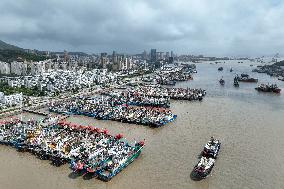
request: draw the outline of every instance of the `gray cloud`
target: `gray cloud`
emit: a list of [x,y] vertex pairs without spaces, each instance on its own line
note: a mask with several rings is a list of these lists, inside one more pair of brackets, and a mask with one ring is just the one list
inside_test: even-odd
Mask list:
[[27,48],[33,48],[45,50],[75,50],[89,52],[96,52],[116,50],[122,52],[128,52],[132,53],[139,52],[145,49],[156,48],[162,51],[174,50],[179,53],[202,53],[212,55],[256,55],[283,52],[284,46],[282,39],[284,35],[284,28],[281,24],[284,17],[284,2],[280,0],[213,0],[154,0],[79,0],[51,0],[47,1],[43,0],[0,0],[0,39]]

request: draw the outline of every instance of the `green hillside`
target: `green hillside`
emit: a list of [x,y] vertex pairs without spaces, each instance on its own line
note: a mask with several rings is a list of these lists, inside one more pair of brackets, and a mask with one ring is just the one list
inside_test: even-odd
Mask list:
[[47,58],[44,56],[32,53],[28,53],[24,51],[25,50],[21,48],[13,45],[8,44],[0,40],[0,61],[9,62],[11,62],[19,59],[20,57],[22,60],[33,61],[39,61],[44,60]]

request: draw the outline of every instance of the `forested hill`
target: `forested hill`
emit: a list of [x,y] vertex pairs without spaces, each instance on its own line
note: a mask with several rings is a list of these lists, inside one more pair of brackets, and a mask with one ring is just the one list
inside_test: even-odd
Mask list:
[[6,43],[0,40],[0,61],[7,62],[11,62],[20,59],[30,61],[39,61],[47,59],[45,58],[46,57],[35,53],[29,53],[27,52],[23,49],[19,47],[12,45]]

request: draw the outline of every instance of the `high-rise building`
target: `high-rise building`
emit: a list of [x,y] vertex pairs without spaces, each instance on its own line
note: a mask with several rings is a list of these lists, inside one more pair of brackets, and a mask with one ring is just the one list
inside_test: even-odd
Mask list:
[[166,52],[166,57],[164,58],[169,59],[170,55],[169,57],[169,52]]
[[174,57],[174,54],[172,50],[171,53],[171,57]]
[[69,59],[68,53],[65,49],[64,51],[64,62],[67,62]]
[[164,58],[163,55],[164,57],[163,53],[165,52],[157,52],[157,58],[158,60],[162,60]]
[[112,58],[112,63],[117,63],[118,59],[116,52],[117,51],[113,51]]
[[157,58],[157,54],[156,49],[151,49],[150,58],[151,62],[156,62]]
[[147,53],[145,49],[142,55],[142,57],[145,61],[147,58]]
[[169,63],[173,63],[174,62],[174,58],[173,57],[169,57]]
[[108,64],[107,53],[101,53],[101,55],[100,60],[101,58],[100,63],[102,67],[102,68],[106,68],[107,62]]

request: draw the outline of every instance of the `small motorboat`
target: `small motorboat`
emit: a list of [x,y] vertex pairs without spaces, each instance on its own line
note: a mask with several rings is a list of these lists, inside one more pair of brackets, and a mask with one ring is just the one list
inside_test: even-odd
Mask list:
[[222,77],[219,81],[220,84],[223,85],[225,84],[225,81]]
[[239,86],[238,78],[236,76],[234,79],[234,84],[232,84],[236,87],[240,87]]
[[231,72],[234,70],[231,68],[230,71]]
[[219,67],[218,70],[219,71],[223,71],[223,67]]

